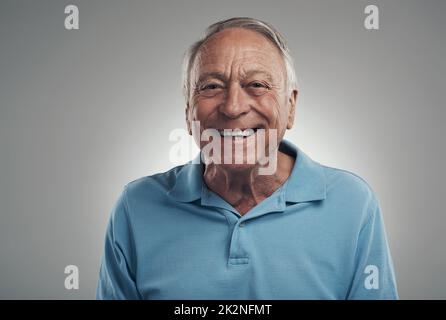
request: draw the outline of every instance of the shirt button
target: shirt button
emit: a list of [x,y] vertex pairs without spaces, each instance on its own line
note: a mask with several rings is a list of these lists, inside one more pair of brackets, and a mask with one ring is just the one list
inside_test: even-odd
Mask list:
[[245,225],[244,221],[243,223],[242,221],[239,225],[239,227],[244,227]]

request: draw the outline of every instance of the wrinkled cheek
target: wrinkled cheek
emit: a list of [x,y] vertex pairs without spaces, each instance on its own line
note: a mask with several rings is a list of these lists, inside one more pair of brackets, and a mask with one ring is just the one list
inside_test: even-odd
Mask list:
[[278,128],[279,125],[280,127],[280,109],[281,107],[279,102],[275,96],[264,96],[260,101],[261,108],[260,110],[263,114],[264,118],[266,118],[268,122],[270,128]]
[[192,132],[192,135],[197,146],[200,147],[200,142],[201,130],[201,123],[198,112],[198,108],[193,101],[193,105],[191,108],[189,116],[190,124]]
[[269,96],[262,99],[261,104],[262,108],[261,111],[268,122],[269,129],[266,135],[265,143],[264,147],[265,154],[268,154],[270,150],[275,150],[278,146],[284,135],[286,128],[286,123],[287,117],[285,116],[286,112],[284,105],[281,105],[277,96]]
[[208,141],[201,141],[203,136],[203,132],[205,128],[205,121],[208,117],[210,113],[209,114],[209,109],[207,105],[203,104],[195,104],[191,112],[192,126],[192,131],[194,140],[197,146],[201,149],[210,142]]

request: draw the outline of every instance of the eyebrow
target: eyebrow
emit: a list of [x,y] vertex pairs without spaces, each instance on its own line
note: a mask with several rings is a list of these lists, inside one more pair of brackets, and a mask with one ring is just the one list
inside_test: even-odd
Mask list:
[[[199,76],[198,83],[202,83],[204,81],[209,78],[214,78],[223,81],[227,81],[227,78],[223,73],[219,72],[207,72]],[[244,74],[242,78],[245,79],[253,76],[259,74],[264,75],[267,79],[268,81],[273,82],[274,82],[272,75],[269,72],[260,70],[250,70]]]
[[223,73],[217,72],[207,72],[199,76],[198,83],[200,83],[204,81],[209,78],[215,78],[222,81],[226,81],[227,79],[227,78]]
[[247,72],[246,72],[243,78],[248,78],[258,74],[264,75],[267,79],[268,81],[273,82],[274,82],[273,76],[268,72],[267,71],[259,70],[251,70]]

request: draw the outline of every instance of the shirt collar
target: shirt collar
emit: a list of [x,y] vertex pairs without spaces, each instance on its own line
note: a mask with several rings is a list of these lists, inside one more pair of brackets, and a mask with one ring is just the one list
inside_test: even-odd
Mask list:
[[[284,201],[295,203],[322,200],[326,198],[326,185],[323,167],[317,162],[313,160],[308,156],[299,148],[290,142],[284,139],[278,149],[296,158],[297,158],[290,176],[284,186],[286,188],[285,192]],[[203,185],[203,165],[200,160],[200,152],[195,158],[187,163],[178,171],[175,184],[167,193],[176,200],[182,202],[191,202],[201,198]]]
[[326,198],[326,181],[323,166],[312,159],[299,148],[287,140],[282,140],[279,149],[285,153],[289,154],[296,158],[294,166],[290,176],[287,182],[285,200],[288,202],[304,202],[322,200]]

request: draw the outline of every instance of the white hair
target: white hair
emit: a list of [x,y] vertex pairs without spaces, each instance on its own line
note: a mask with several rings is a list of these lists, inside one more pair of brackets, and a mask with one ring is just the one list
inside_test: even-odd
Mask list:
[[289,90],[297,89],[297,79],[294,67],[294,62],[289,49],[283,36],[273,27],[267,23],[254,18],[244,17],[236,17],[226,20],[220,21],[209,26],[206,30],[203,38],[191,45],[184,55],[183,66],[183,93],[187,102],[189,101],[191,89],[191,71],[198,52],[202,44],[207,41],[210,37],[219,32],[229,28],[240,28],[252,30],[257,32],[269,39],[279,50],[284,60],[287,77],[287,86]]

